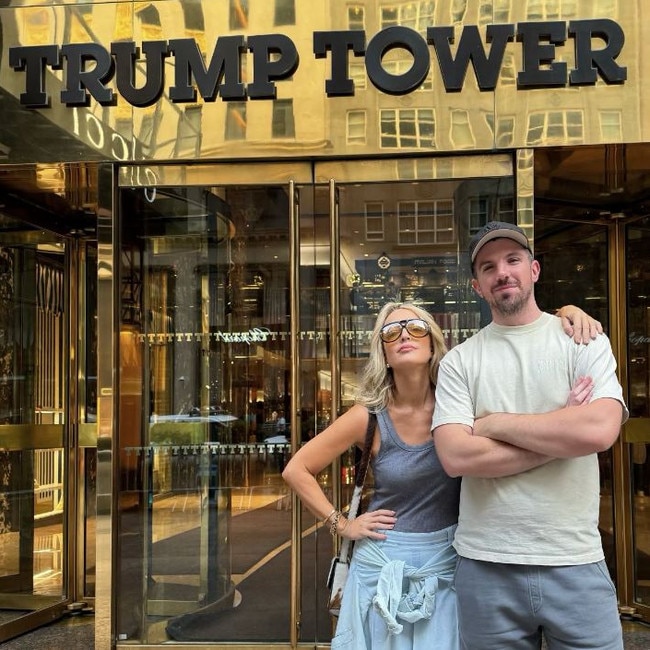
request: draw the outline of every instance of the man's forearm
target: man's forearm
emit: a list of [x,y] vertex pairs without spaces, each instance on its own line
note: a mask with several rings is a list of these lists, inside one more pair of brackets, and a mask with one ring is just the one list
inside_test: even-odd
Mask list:
[[518,474],[542,465],[553,459],[549,456],[498,441],[472,435],[465,427],[459,428],[454,425],[442,425],[434,431],[436,450],[446,472],[451,476],[470,476],[484,478],[496,478]]
[[541,454],[559,458],[577,457],[606,450],[613,444],[620,430],[621,416],[621,404],[614,399],[602,398],[588,405],[564,408],[541,414],[521,414],[495,413],[479,419],[475,422],[474,435],[504,442]]

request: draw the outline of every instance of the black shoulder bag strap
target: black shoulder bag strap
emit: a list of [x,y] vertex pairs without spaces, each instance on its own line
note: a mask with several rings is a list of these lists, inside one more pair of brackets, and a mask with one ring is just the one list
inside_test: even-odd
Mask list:
[[[369,418],[364,445],[358,469],[355,476],[355,486],[347,515],[348,521],[351,521],[356,517],[360,503],[364,484],[367,473],[375,430],[377,425],[377,418],[375,413],[369,411]],[[339,557],[339,562],[347,562],[352,541],[348,538],[344,538],[340,548]]]

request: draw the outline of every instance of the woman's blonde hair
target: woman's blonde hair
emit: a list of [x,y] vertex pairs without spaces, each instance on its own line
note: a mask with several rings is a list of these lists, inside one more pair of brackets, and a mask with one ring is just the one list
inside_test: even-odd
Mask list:
[[386,359],[380,334],[380,329],[386,322],[390,314],[399,309],[411,310],[415,317],[425,321],[429,326],[432,345],[432,354],[429,364],[429,374],[431,385],[435,387],[437,380],[439,364],[447,349],[441,329],[430,314],[425,310],[411,303],[403,303],[391,302],[384,305],[378,315],[371,336],[369,358],[362,375],[356,399],[357,403],[362,404],[374,412],[386,407],[393,398],[394,384],[393,375],[387,366]]

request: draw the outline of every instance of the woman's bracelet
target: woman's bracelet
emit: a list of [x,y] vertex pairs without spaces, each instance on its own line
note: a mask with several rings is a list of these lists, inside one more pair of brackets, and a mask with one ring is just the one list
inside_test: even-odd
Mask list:
[[336,510],[333,515],[331,521],[329,530],[331,535],[334,536],[338,533],[338,525],[339,521],[342,516],[342,511]]
[[331,518],[337,511],[338,510],[334,509],[323,519],[323,523],[327,523]]

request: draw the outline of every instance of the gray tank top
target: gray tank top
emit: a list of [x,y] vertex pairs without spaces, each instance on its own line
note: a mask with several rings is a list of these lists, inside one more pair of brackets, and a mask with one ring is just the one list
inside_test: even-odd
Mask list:
[[408,445],[399,438],[386,409],[377,412],[381,443],[377,456],[371,460],[374,482],[374,492],[369,500],[368,510],[388,509],[396,512],[397,521],[394,530],[402,532],[431,532],[443,529],[457,523],[461,478],[450,478],[445,472],[438,458],[433,439],[419,445]]

